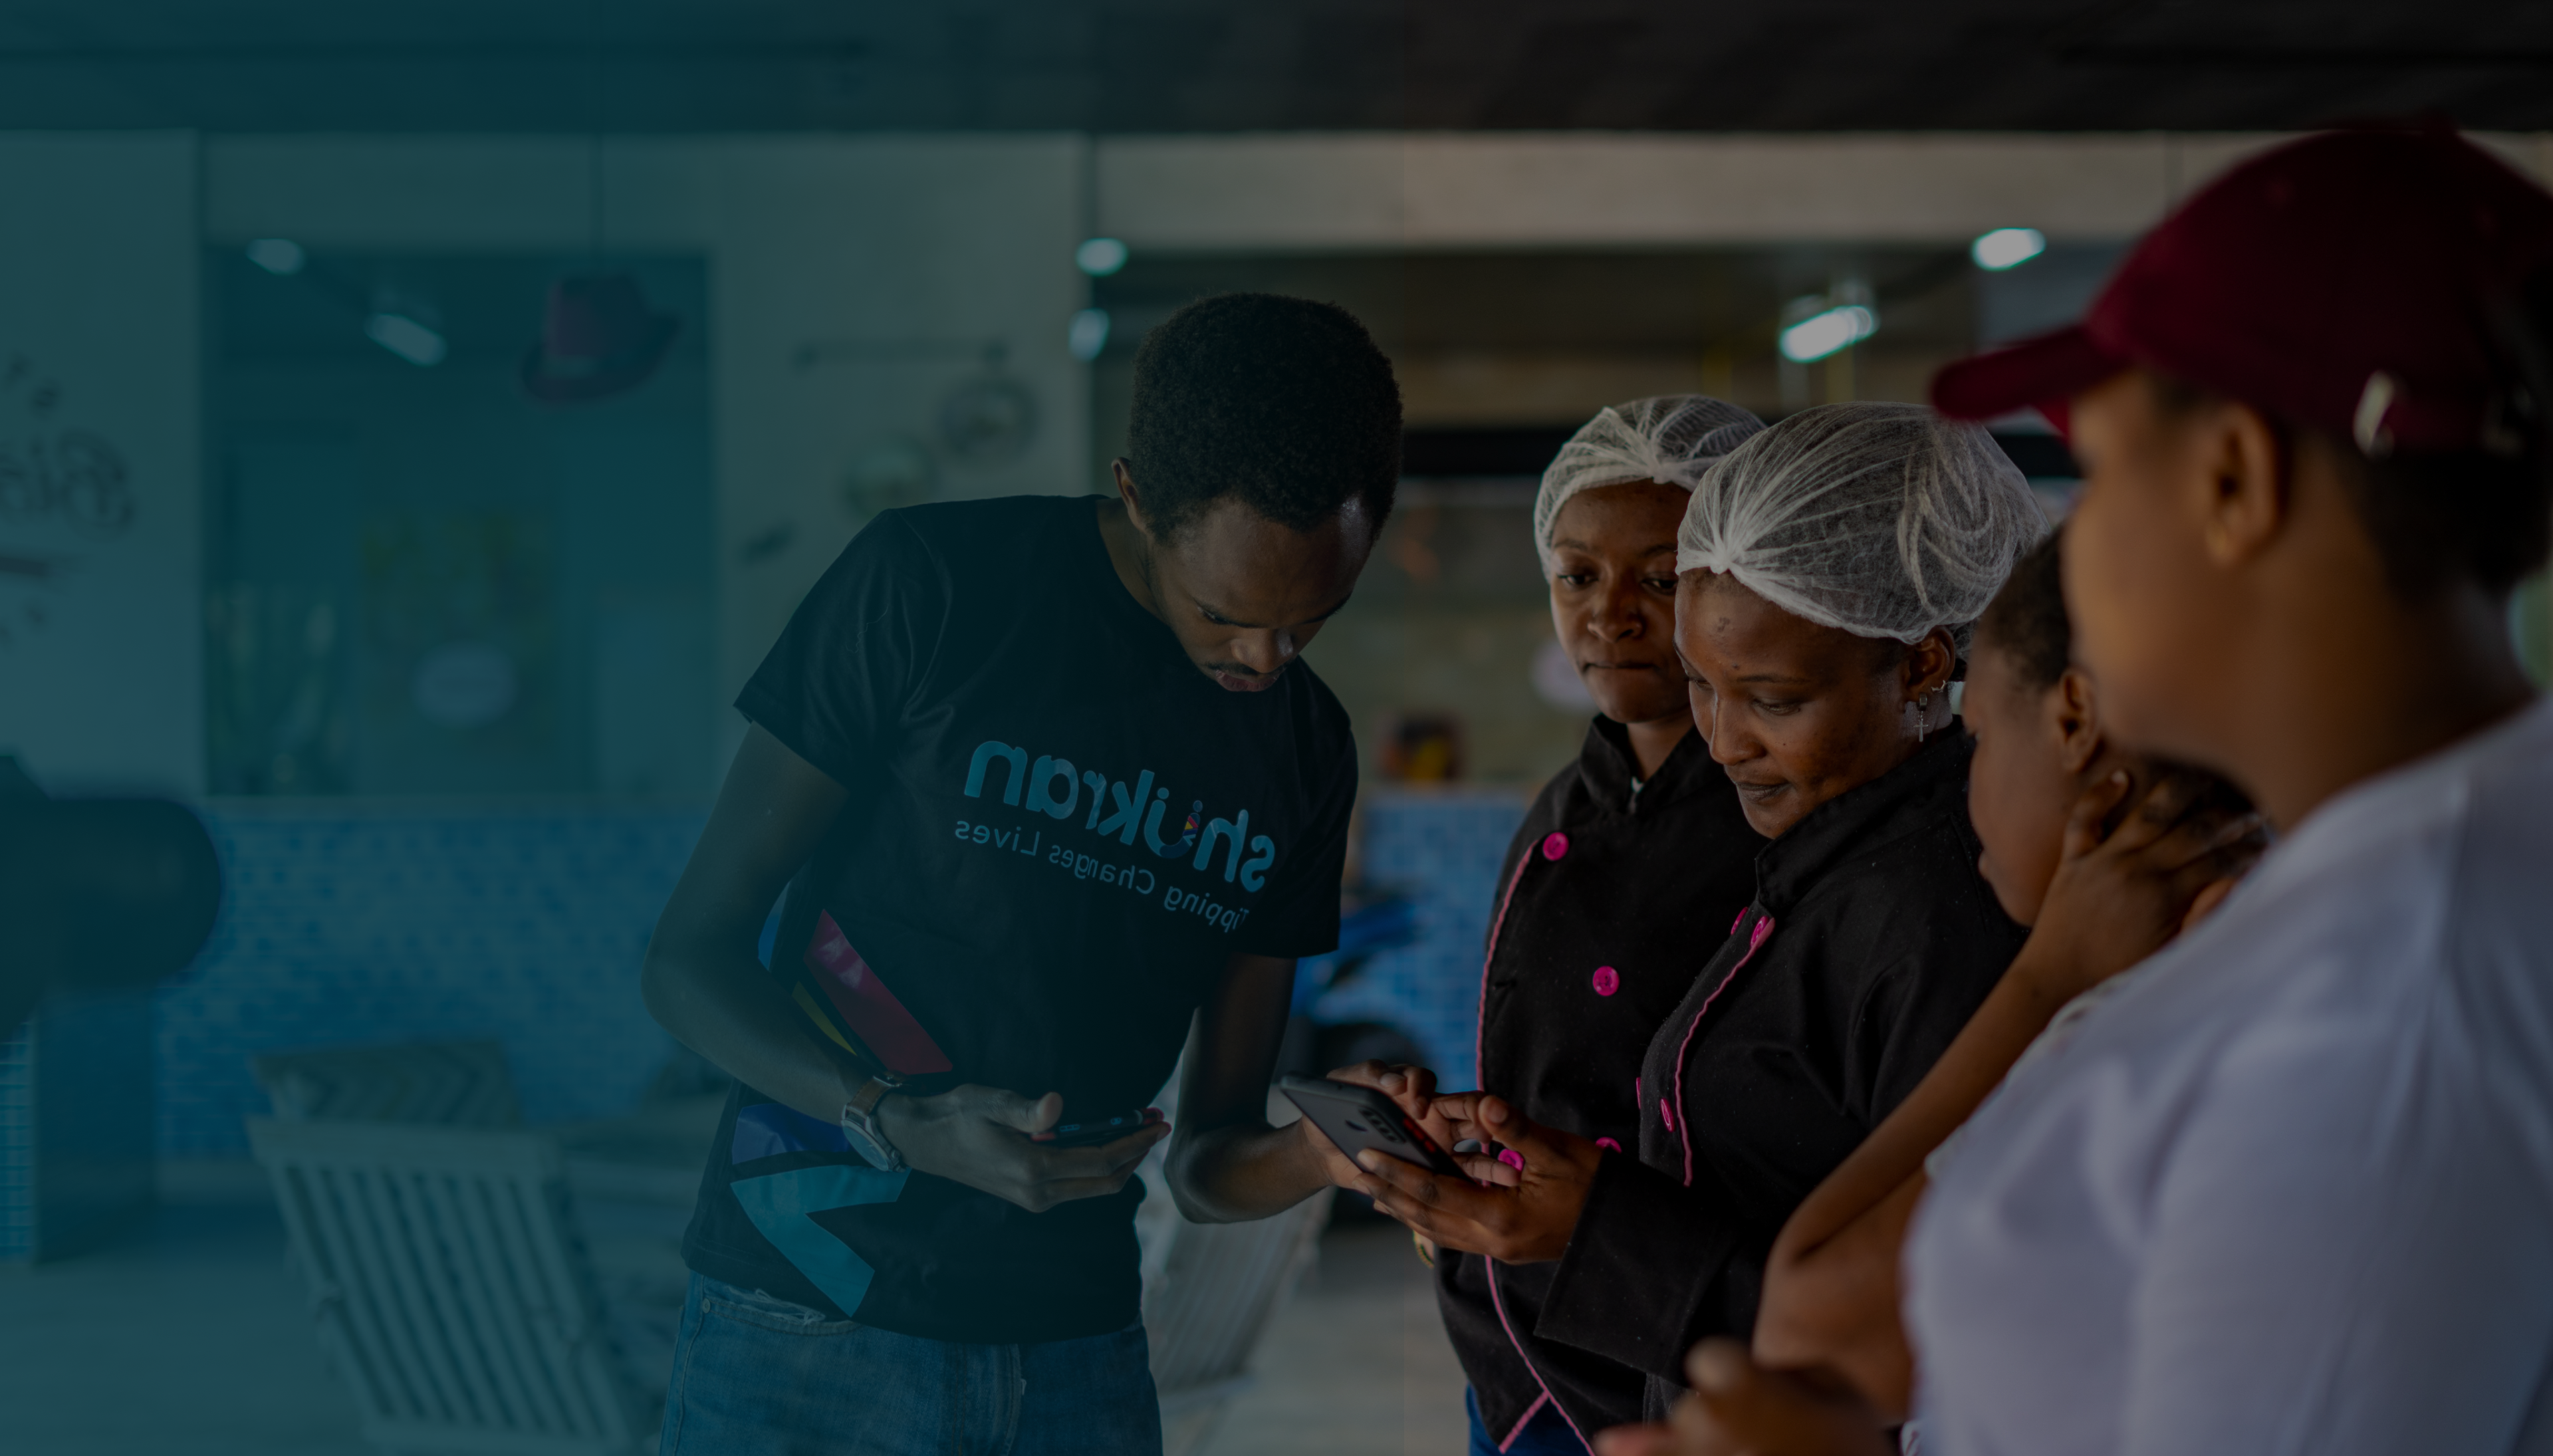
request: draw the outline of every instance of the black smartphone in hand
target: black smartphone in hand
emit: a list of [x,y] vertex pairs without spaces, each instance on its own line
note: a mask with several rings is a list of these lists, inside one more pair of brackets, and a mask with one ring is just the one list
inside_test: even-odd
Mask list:
[[1063,1122],[1046,1132],[1029,1135],[1031,1141],[1050,1148],[1077,1148],[1107,1144],[1163,1122],[1166,1116],[1159,1107],[1146,1107],[1106,1117]]
[[1373,1088],[1326,1079],[1289,1075],[1279,1079],[1278,1088],[1352,1161],[1362,1150],[1373,1149],[1439,1174],[1470,1179],[1464,1170],[1386,1094]]

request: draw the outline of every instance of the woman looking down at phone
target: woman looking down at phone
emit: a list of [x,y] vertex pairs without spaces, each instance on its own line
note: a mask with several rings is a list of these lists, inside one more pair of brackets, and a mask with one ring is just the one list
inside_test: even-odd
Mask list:
[[2126,971],[2218,904],[2263,847],[2258,818],[2224,780],[2121,751],[2100,728],[2093,685],[2072,659],[2054,536],[2026,555],[1977,625],[1962,713],[1976,741],[1969,779],[1970,816],[1983,848],[1979,867],[2008,914],[2034,932],[1983,1006],[1912,1094],[1801,1206],[1776,1239],[1751,1346],[1709,1340],[1687,1361],[1697,1389],[1675,1415],[1688,1444],[1663,1425],[1623,1428],[1599,1437],[1603,1456],[1838,1455],[1895,1451],[1886,1430],[1908,1414],[1914,1370],[1900,1312],[1899,1263],[1908,1220],[1928,1184],[1926,1163],[2022,1057],[2051,1055],[2094,1005],[2135,978]]
[[[1600,412],[1561,450],[1542,478],[1534,524],[1558,638],[1598,709],[1578,759],[1545,786],[1512,840],[1498,881],[1500,899],[1484,965],[1478,1050],[1481,1083],[1501,1089],[1534,1120],[1617,1149],[1636,1141],[1639,1114],[1631,1090],[1642,1049],[1691,979],[1695,939],[1718,934],[1748,900],[1760,838],[1747,824],[1730,785],[1697,735],[1673,642],[1676,534],[1692,488],[1709,468],[1764,426],[1747,410],[1702,395],[1640,398]],[[1554,1265],[1505,1265],[1448,1248],[1435,1259],[1439,1298],[1448,1333],[1469,1378],[1473,1450],[1524,1455],[1586,1451],[1579,1434],[1640,1416],[1644,1379],[1637,1369],[1531,1334]]]
[[1474,1159],[1480,1188],[1369,1160],[1379,1205],[1439,1243],[1509,1265],[1549,1265],[1548,1290],[1529,1333],[1644,1373],[1648,1407],[1660,1410],[1688,1346],[1706,1334],[1749,1332],[1771,1241],[1785,1218],[1922,1077],[1991,987],[2023,938],[1979,875],[1963,798],[1969,752],[1945,700],[1970,624],[2045,523],[2023,480],[1981,429],[1943,423],[1922,407],[1856,402],[1796,414],[1740,445],[1697,486],[1679,528],[1675,638],[1701,737],[1735,788],[1745,820],[1771,842],[1756,855],[1753,892],[1733,927],[1700,927],[1683,994],[1652,1035],[1633,1079],[1637,1141],[1619,1152],[1522,1113],[1501,1089],[1436,1099],[1455,1135],[1502,1145],[1513,1160]]

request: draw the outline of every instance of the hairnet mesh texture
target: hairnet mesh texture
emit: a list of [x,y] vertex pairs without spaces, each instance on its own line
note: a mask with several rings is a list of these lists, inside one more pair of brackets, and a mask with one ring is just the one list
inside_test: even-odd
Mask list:
[[1785,612],[1859,635],[1915,642],[1937,626],[1948,626],[1964,652],[1969,630],[2021,555],[2047,533],[2048,521],[2022,475],[1982,426],[1945,420],[1924,405],[1855,401],[1822,406],[1794,414],[1745,442],[1710,471],[1691,498],[1678,536],[1678,570],[1724,572]]
[[1535,504],[1534,537],[1546,576],[1553,570],[1553,544],[1559,512],[1579,492],[1596,487],[1638,481],[1655,481],[1692,490],[1711,467],[1764,427],[1762,421],[1742,407],[1707,395],[1683,394],[1643,398],[1604,408],[1564,445],[1544,474]]

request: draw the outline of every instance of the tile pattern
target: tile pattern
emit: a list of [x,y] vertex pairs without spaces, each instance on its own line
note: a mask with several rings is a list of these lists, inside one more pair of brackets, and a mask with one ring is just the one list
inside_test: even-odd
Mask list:
[[32,1256],[35,1231],[34,1182],[36,1137],[33,1077],[33,1034],[25,1029],[0,1043],[0,1262],[24,1261]]
[[635,981],[646,939],[704,822],[698,812],[578,808],[454,811],[302,805],[267,807],[230,802],[206,812],[227,874],[224,915],[198,964],[161,993],[158,1019],[159,1144],[162,1157],[244,1156],[243,1115],[266,1110],[247,1064],[252,1053],[409,1041],[493,1038],[502,1043],[530,1122],[623,1113],[663,1064],[673,1045],[643,1009]]
[[[198,964],[160,994],[158,1013],[159,1149],[163,1158],[243,1155],[241,1116],[266,1110],[247,1065],[254,1052],[490,1036],[504,1044],[529,1121],[608,1116],[624,1111],[656,1072],[672,1045],[639,1004],[634,979],[647,935],[702,826],[697,812],[580,808],[433,810],[315,805],[263,806],[228,802],[206,813],[229,877],[224,916]],[[1418,904],[1419,942],[1373,957],[1355,980],[1326,994],[1316,1008],[1325,1020],[1380,1019],[1403,1027],[1428,1050],[1452,1086],[1470,1083],[1480,948],[1495,906],[1497,867],[1525,804],[1515,793],[1468,789],[1441,793],[1378,792],[1366,812],[1368,875],[1411,890]],[[27,1163],[22,1048],[0,1056],[0,1252],[26,1199],[8,1193]]]
[[1499,888],[1497,881],[1506,846],[1529,804],[1522,790],[1465,789],[1433,792],[1376,790],[1365,804],[1364,873],[1369,881],[1399,887],[1417,902],[1418,939],[1411,945],[1377,953],[1351,980],[1324,993],[1311,1009],[1322,1022],[1381,1021],[1401,1027],[1426,1050],[1446,1089],[1474,1086],[1481,955]]

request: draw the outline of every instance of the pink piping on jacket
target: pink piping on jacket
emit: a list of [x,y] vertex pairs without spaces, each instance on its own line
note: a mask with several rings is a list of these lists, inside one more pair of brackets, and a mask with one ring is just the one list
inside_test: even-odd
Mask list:
[[[1675,1066],[1673,1105],[1679,1109],[1683,1107],[1683,1074],[1691,1042],[1711,1007],[1769,937],[1775,926],[1770,915],[1759,915],[1751,931],[1746,952],[1702,1004],[1679,1047]],[[1684,1184],[1690,1186],[1693,1175],[1693,1157],[1690,1145],[1690,1116],[1675,1120],[1674,1126],[1679,1135],[1684,1161]],[[1743,923],[1745,914],[1741,912],[1739,923]]]
[[1493,1260],[1487,1275],[1487,1281],[1500,1324],[1540,1391],[1540,1397],[1501,1442],[1499,1448],[1503,1452],[1517,1437],[1542,1403],[1549,1402],[1561,1415],[1576,1437],[1592,1452],[1592,1443],[1570,1415],[1551,1396],[1549,1389],[1516,1335],[1503,1307],[1497,1281],[1497,1262]]
[[1481,990],[1476,1021],[1475,1066],[1477,1080],[1485,1047],[1486,1005],[1489,972],[1507,912],[1515,892],[1536,851],[1529,851],[1519,859],[1517,868],[1500,900],[1490,934],[1484,959]]
[[[1540,1394],[1516,1424],[1498,1444],[1502,1453],[1515,1441],[1543,1404],[1552,1404],[1582,1443],[1591,1446],[1584,1432],[1579,1430],[1564,1408],[1558,1405],[1508,1319],[1498,1289],[1496,1261],[1489,1261],[1486,1279],[1501,1328],[1535,1382]],[[1538,846],[1523,855],[1500,901],[1491,930],[1484,961],[1479,1015],[1476,1025],[1475,1066],[1481,1067],[1485,1046],[1488,975],[1509,906],[1525,872],[1539,850]]]
[[1498,1449],[1501,1452],[1507,1451],[1530,1423],[1536,1412],[1552,1400],[1547,1391],[1538,1395],[1517,1422],[1514,1428],[1499,1442]]

